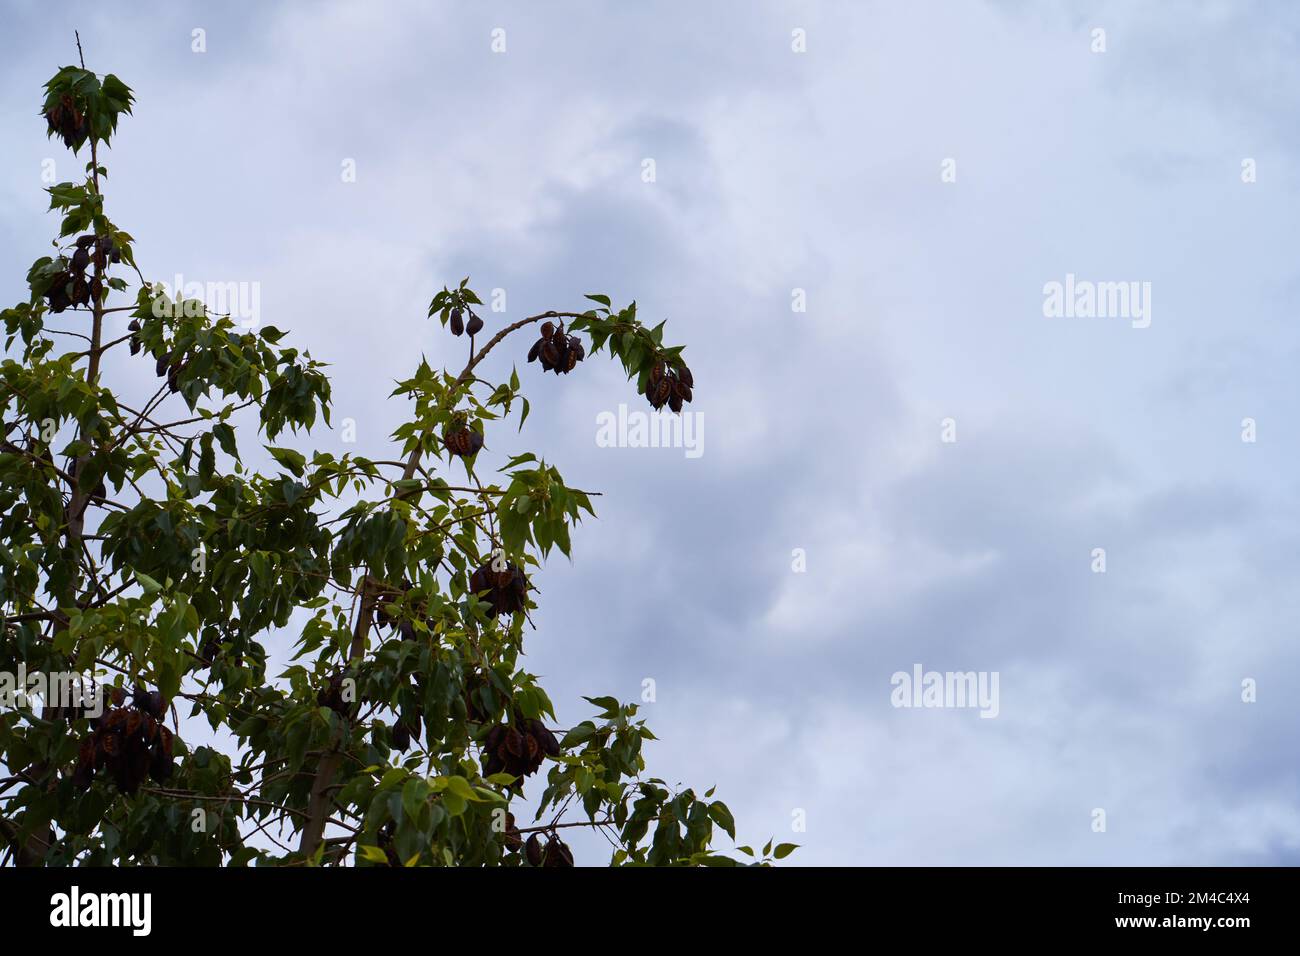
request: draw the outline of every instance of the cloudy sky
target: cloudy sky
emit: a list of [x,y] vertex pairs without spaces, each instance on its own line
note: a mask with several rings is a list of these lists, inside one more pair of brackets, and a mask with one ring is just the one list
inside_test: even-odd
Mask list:
[[[597,415],[641,404],[611,363],[589,361],[566,380],[523,371],[534,410],[522,436],[502,434],[497,451],[542,450],[574,485],[603,491],[597,520],[581,526],[572,564],[557,556],[543,571],[528,666],[543,676],[565,724],[590,716],[582,693],[637,699],[653,679],[651,771],[702,789],[716,783],[748,839],[799,842],[801,864],[1300,864],[1298,604],[1297,407],[1296,257],[1300,11],[1285,3],[766,2],[702,3],[246,3],[221,11],[175,2],[124,16],[114,5],[4,2],[0,48],[0,295],[24,299],[23,274],[53,233],[40,174],[48,157],[68,180],[79,167],[47,140],[37,114],[41,82],[73,58],[76,26],[93,70],[120,74],[139,99],[110,154],[110,213],[138,239],[137,258],[150,278],[259,282],[261,315],[333,367],[336,419],[356,419],[356,446],[324,433],[322,447],[383,457],[405,407],[385,396],[420,356],[459,369],[465,348],[423,317],[432,293],[468,274],[481,295],[504,288],[508,307],[489,326],[606,291],[688,344],[704,453],[597,445]],[[999,710],[893,707],[891,674],[923,669],[998,673]],[[1149,283],[1146,318],[1044,316],[1045,284],[1075,281]]]

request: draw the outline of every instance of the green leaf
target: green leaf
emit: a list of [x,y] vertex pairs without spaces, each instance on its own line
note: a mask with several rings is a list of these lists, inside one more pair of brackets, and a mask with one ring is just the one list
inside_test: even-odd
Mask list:
[[383,864],[388,864],[388,858],[385,852],[376,846],[364,845],[359,844],[357,849],[361,857],[368,862]]
[[709,816],[733,841],[735,838],[735,825],[733,816],[725,804],[720,801],[716,801],[709,805]]
[[584,696],[584,700],[600,708],[604,711],[604,716],[612,717],[618,714],[620,704],[615,697],[607,696],[593,698]]
[[483,797],[475,791],[466,778],[459,776],[452,776],[447,778],[447,787],[446,792],[469,802],[482,802]]
[[299,478],[303,475],[306,462],[305,457],[297,451],[283,447],[265,446],[275,460]]
[[425,804],[428,790],[428,786],[424,780],[414,776],[404,784],[402,790],[402,805],[407,818],[412,821],[418,820],[421,810]]
[[584,722],[569,730],[564,737],[560,744],[561,749],[568,749],[589,739],[596,734],[596,728],[591,722]]

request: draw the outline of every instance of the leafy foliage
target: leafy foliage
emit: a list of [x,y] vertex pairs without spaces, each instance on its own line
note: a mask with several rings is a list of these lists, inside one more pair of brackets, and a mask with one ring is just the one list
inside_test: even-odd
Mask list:
[[[644,775],[643,743],[654,738],[634,706],[608,697],[587,698],[595,715],[572,728],[555,728],[552,700],[520,662],[535,570],[553,549],[570,554],[573,526],[594,512],[590,493],[568,485],[558,469],[530,453],[511,458],[496,476],[477,473],[478,453],[494,424],[530,411],[516,371],[497,385],[478,377],[481,364],[509,335],[536,323],[568,322],[567,336],[585,336],[592,355],[607,349],[653,405],[659,380],[692,383],[678,347],[600,294],[585,312],[535,314],[501,329],[476,349],[479,299],[465,281],[436,295],[428,311],[454,334],[470,333],[467,365],[457,374],[421,363],[393,392],[410,401],[411,418],[395,430],[400,460],[300,451],[274,442],[330,422],[330,384],[322,365],[270,325],[253,333],[194,300],[173,300],[137,269],[133,239],[106,216],[100,155],[133,97],[118,78],[64,66],[47,85],[43,115],[72,151],[90,146],[85,180],[50,186],[51,208],[62,217],[54,254],[37,260],[27,274],[30,298],[2,312],[7,354],[0,368],[0,548],[0,669],[49,675],[94,671],[110,692],[107,713],[31,704],[0,711],[0,836],[17,863],[139,864],[572,865],[565,827],[599,827],[611,838],[614,864],[736,864],[710,847],[718,829],[735,839],[733,816],[722,802]],[[155,373],[158,391],[137,409],[102,375],[101,360],[112,349],[130,349],[133,378]],[[276,628],[293,628],[295,658],[281,674],[269,675],[263,639]],[[264,472],[247,465],[247,415],[255,415],[272,467]],[[521,828],[514,819],[525,785],[534,791],[536,823]],[[204,721],[222,745],[187,745],[184,735]],[[88,335],[54,326],[55,314],[86,320]],[[768,845],[753,861],[781,858],[792,847]],[[86,347],[61,352],[68,335],[85,338]],[[115,315],[130,321],[124,334],[110,334]]]

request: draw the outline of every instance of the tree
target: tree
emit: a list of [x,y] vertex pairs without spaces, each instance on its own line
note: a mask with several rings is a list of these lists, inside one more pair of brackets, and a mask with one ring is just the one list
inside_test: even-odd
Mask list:
[[[413,416],[393,433],[402,453],[389,460],[274,445],[283,432],[305,436],[330,418],[330,384],[322,366],[270,325],[255,331],[144,278],[132,240],[106,213],[102,155],[134,98],[122,80],[86,70],[62,67],[47,84],[43,110],[50,134],[89,159],[84,180],[48,187],[62,224],[52,252],[28,271],[29,300],[3,311],[7,355],[0,369],[0,606],[5,609],[0,664],[35,693],[0,713],[0,843],[18,864],[156,864],[573,865],[563,829],[598,826],[612,838],[614,864],[734,864],[711,848],[715,827],[736,836],[725,804],[643,775],[642,743],[653,737],[633,704],[592,696],[593,718],[559,731],[548,694],[518,663],[533,597],[530,575],[553,550],[569,555],[571,528],[593,510],[590,493],[568,486],[557,469],[532,453],[516,454],[493,476],[476,469],[488,429],[530,411],[516,370],[496,384],[480,376],[517,332],[539,333],[527,358],[562,376],[601,350],[618,360],[655,409],[691,401],[694,381],[678,347],[600,294],[583,311],[535,313],[488,334],[467,280],[436,294],[428,310],[447,333],[468,338],[468,361],[457,374],[421,363],[393,392],[411,401]],[[157,392],[137,409],[104,376],[103,357],[116,348],[158,376]],[[266,633],[293,627],[296,655],[283,674],[267,675]],[[253,415],[274,464],[261,471],[247,462],[236,426]],[[223,744],[187,746],[180,721],[206,723]],[[96,676],[80,704],[59,699],[55,689],[88,672]],[[791,846],[743,849],[753,863],[786,855]],[[515,821],[526,787],[536,808],[533,824]],[[69,329],[54,324],[70,317],[90,324]]]

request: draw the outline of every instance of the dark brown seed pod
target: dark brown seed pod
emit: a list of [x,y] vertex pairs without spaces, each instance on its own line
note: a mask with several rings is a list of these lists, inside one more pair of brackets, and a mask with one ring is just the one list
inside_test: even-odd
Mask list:
[[170,752],[170,742],[165,749],[160,742],[154,745],[150,750],[150,764],[149,775],[155,782],[164,783],[171,777],[174,769],[173,758]]
[[550,339],[556,329],[552,322],[547,321],[542,324],[540,330],[542,340]]
[[693,388],[694,384],[693,376],[690,370],[687,366],[683,365],[677,369],[678,378],[689,388]]
[[525,846],[525,856],[530,866],[537,867],[541,867],[543,863],[543,858],[544,852],[538,834],[534,832],[528,839]]
[[668,401],[672,393],[672,383],[670,379],[665,377],[660,379],[654,389],[654,394],[652,402],[656,408],[662,407],[663,404]]
[[68,148],[72,148],[89,133],[89,122],[70,93],[63,93],[55,104],[45,112],[49,135],[58,135]]
[[539,356],[542,344],[542,340],[538,339],[531,347],[528,353],[527,360],[530,363],[536,360]]
[[471,313],[471,317],[466,325],[466,330],[470,336],[475,336],[483,329],[484,323],[482,319],[475,314]]
[[101,747],[106,757],[110,758],[118,756],[121,750],[122,737],[120,732],[116,730],[108,730],[101,739]]
[[483,438],[482,434],[468,426],[460,426],[444,433],[442,440],[444,445],[450,452],[463,458],[473,457],[483,446]]
[[133,704],[140,711],[151,716],[156,719],[161,719],[165,714],[167,703],[158,691],[147,691],[142,688],[137,688],[133,694]]
[[543,862],[543,867],[566,868],[574,866],[574,859],[571,851],[565,843],[556,836],[552,836],[545,848]]
[[501,570],[494,570],[489,562],[476,569],[470,576],[469,590],[478,595],[490,606],[489,614],[494,617],[502,613],[513,614],[525,609],[528,586],[526,577],[516,565],[509,563]]
[[318,692],[317,699],[318,706],[328,708],[340,716],[346,716],[349,704],[343,699],[344,675],[335,673],[330,679],[327,685]]
[[82,791],[89,789],[93,781],[96,768],[96,748],[94,738],[89,736],[82,740],[79,746],[77,763],[72,776],[73,787]]
[[391,740],[393,748],[398,751],[403,753],[409,749],[411,742],[411,736],[409,731],[403,724],[399,723],[392,728],[391,735]]
[[524,752],[524,737],[518,730],[512,727],[506,733],[503,745],[506,751],[511,755],[517,757],[522,756]]
[[515,852],[522,848],[524,844],[521,834],[516,824],[516,817],[511,813],[506,813],[506,825],[504,838],[504,842],[508,850]]
[[464,325],[461,310],[457,308],[451,311],[449,319],[449,326],[453,335],[458,336],[462,335],[464,331]]
[[541,748],[545,755],[554,758],[559,756],[561,751],[558,740],[555,735],[538,720],[533,720],[532,725],[532,734],[538,741]]

